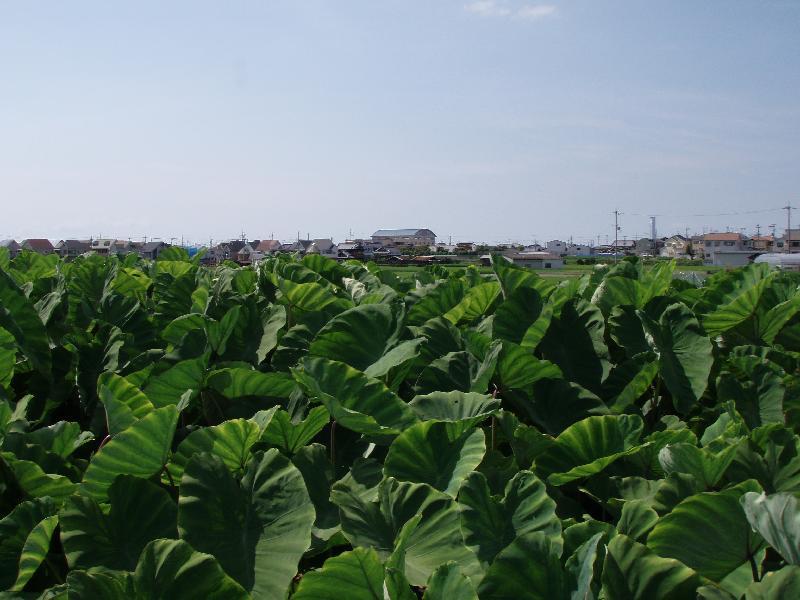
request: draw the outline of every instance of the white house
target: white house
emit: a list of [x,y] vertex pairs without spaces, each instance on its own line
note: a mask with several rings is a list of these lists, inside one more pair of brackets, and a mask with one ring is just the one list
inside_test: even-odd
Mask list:
[[664,240],[664,245],[659,252],[660,256],[668,258],[682,258],[687,256],[690,242],[690,240],[681,235],[674,235]]

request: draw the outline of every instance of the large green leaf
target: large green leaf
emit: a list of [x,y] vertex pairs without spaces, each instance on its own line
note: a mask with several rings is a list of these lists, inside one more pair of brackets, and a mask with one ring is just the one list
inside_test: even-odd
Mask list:
[[711,489],[718,483],[735,457],[737,446],[733,445],[728,446],[718,452],[705,448],[700,448],[690,443],[679,443],[675,444],[669,444],[660,450],[658,457],[660,464],[664,471],[668,475],[674,472],[687,473],[693,476],[698,483],[705,489]]
[[298,308],[305,311],[319,311],[334,304],[341,304],[346,305],[351,303],[343,298],[338,298],[333,292],[331,288],[312,281],[304,283],[296,283],[287,279],[281,279],[279,283],[279,288],[281,292],[281,300],[291,308]]
[[459,492],[459,503],[462,508],[461,521],[466,543],[483,563],[490,564],[499,553],[519,536],[532,531],[543,531],[549,538],[553,545],[561,547],[561,523],[555,513],[556,503],[547,495],[545,484],[529,471],[520,471],[507,483],[503,497],[499,498],[491,495],[486,477],[481,473],[470,473]]
[[16,355],[17,351],[16,342],[12,334],[0,326],[0,390],[8,387],[11,382],[13,376],[16,360]]
[[373,547],[382,559],[388,558],[394,549],[396,540],[407,522],[420,515],[420,520],[404,542],[405,564],[405,574],[412,585],[423,585],[438,566],[447,561],[455,561],[469,577],[479,576],[481,570],[475,555],[465,546],[460,524],[458,504],[451,497],[425,484],[401,482],[388,478],[381,483],[377,491],[377,497],[364,497],[358,487],[335,485],[331,493],[331,499],[339,506],[343,533],[354,546]]
[[279,410],[275,413],[261,436],[261,440],[279,449],[286,454],[292,455],[313,439],[329,422],[329,415],[327,409],[323,406],[319,406],[310,410],[306,418],[295,422],[285,410]]
[[576,383],[559,378],[542,378],[533,383],[532,402],[523,404],[520,408],[529,414],[532,420],[545,431],[554,434],[558,434],[571,425],[589,416],[609,414],[609,409],[598,396]]
[[711,342],[702,330],[697,320],[688,307],[680,303],[668,306],[657,323],[642,311],[638,313],[649,336],[654,350],[658,354],[660,374],[672,396],[675,407],[682,413],[686,413],[702,395],[708,386],[708,379],[713,363],[712,346]]
[[491,257],[492,268],[501,286],[505,300],[512,298],[514,293],[521,288],[528,288],[537,290],[542,296],[546,296],[555,286],[553,282],[540,276],[532,270],[517,266],[500,254],[493,254]]
[[500,553],[489,568],[478,589],[480,598],[531,600],[565,600],[569,598],[570,584],[559,559],[559,548],[553,546],[550,538],[542,532],[534,531],[520,536]]
[[605,315],[609,315],[612,309],[617,306],[630,306],[640,309],[653,297],[653,292],[660,291],[653,289],[630,277],[606,277],[595,291],[592,297],[592,303],[597,305]]
[[143,478],[148,478],[160,471],[166,464],[179,413],[174,405],[166,407],[154,410],[113,438],[94,455],[84,475],[82,486],[82,491],[100,502],[106,499],[108,490],[117,476],[125,474]]
[[206,452],[210,453],[221,459],[227,468],[233,472],[243,473],[249,458],[252,446],[259,441],[261,434],[260,426],[252,420],[235,419],[223,422],[219,425],[197,429],[191,432],[178,446],[168,467],[171,475],[176,480],[180,479],[187,464],[195,454]]
[[743,286],[734,298],[705,316],[703,320],[703,327],[712,336],[729,330],[751,317],[755,312],[762,294],[772,279],[771,275],[761,279],[753,285]]
[[160,408],[171,405],[177,405],[186,391],[191,389],[196,395],[202,387],[204,373],[208,359],[204,356],[199,358],[181,361],[160,374],[150,379],[144,389],[142,390],[156,408]]
[[489,312],[494,305],[501,291],[500,286],[498,282],[490,281],[491,282],[482,283],[470,288],[459,303],[449,310],[443,316],[457,326],[461,321],[471,322]]
[[110,569],[133,570],[144,547],[153,539],[177,537],[177,507],[166,491],[153,483],[139,478],[124,475],[117,478],[108,490],[110,508],[106,510],[91,497],[76,495],[68,499],[60,513],[60,537],[67,560],[71,568],[88,568],[102,566]]
[[134,574],[134,583],[138,598],[173,600],[204,598],[212,600],[245,600],[250,597],[231,577],[227,576],[216,560],[211,556],[196,551],[186,542],[179,540],[155,540],[144,548]]
[[757,554],[763,545],[762,537],[752,531],[739,501],[744,493],[758,488],[757,484],[748,482],[721,492],[708,492],[695,495],[685,499],[668,514],[661,518],[649,535],[647,546],[661,556],[676,558],[702,575],[718,582]]
[[335,469],[328,450],[325,446],[315,443],[298,449],[292,457],[292,462],[302,474],[310,498],[314,506],[316,515],[312,531],[312,552],[329,547],[329,541],[335,535],[341,539],[338,507],[330,499],[331,486],[335,483]]
[[477,592],[473,583],[459,568],[457,564],[453,562],[447,562],[442,565],[433,573],[429,579],[423,596],[423,600],[478,600]]
[[499,408],[500,401],[484,394],[455,391],[449,392],[434,392],[430,394],[414,396],[409,405],[419,418],[424,421],[433,420],[451,423],[462,423],[465,428],[478,424],[487,418]]
[[50,373],[51,365],[51,352],[47,332],[34,306],[8,274],[0,269],[0,325],[12,335],[16,341],[18,347],[31,362],[36,369],[46,374]]
[[[518,289],[496,308],[492,329],[493,337],[502,339],[520,344],[525,337],[528,330],[542,317],[542,322],[538,328],[543,336],[552,316],[552,310],[544,311],[545,303],[540,293],[535,288],[523,287]],[[541,335],[537,341],[541,340]]]
[[279,340],[279,332],[286,326],[287,320],[287,315],[285,306],[275,304],[271,307],[262,316],[263,330],[256,355],[259,363],[262,363],[271,352],[277,347]]
[[40,446],[49,452],[66,459],[82,446],[94,439],[94,435],[88,431],[81,431],[79,423],[59,421],[52,425],[40,428],[28,433],[26,437],[26,442]]
[[333,318],[318,332],[309,349],[309,354],[343,362],[357,369],[364,371],[384,354],[387,348],[396,338],[398,331],[398,323],[394,312],[390,306],[382,304],[370,304],[358,306],[343,312]]
[[33,574],[29,571],[39,556],[43,557],[47,552],[47,548],[37,552],[36,547],[42,545],[46,536],[48,545],[52,531],[47,533],[49,528],[55,522],[46,520],[55,515],[57,510],[55,503],[49,497],[20,503],[0,521],[0,587],[4,590],[11,588],[16,583],[23,583],[24,578]]
[[292,463],[274,448],[265,453],[254,456],[241,482],[236,481],[220,458],[210,454],[195,455],[186,466],[180,486],[178,525],[181,537],[198,550],[214,555],[228,574],[256,597],[283,598],[296,571],[299,559],[309,546],[311,530],[315,515],[302,475]]
[[717,379],[717,392],[719,400],[724,402],[732,399],[738,412],[742,415],[749,426],[754,428],[769,423],[783,423],[785,418],[783,407],[786,390],[780,376],[771,368],[763,364],[756,364],[746,373],[747,377],[743,381],[727,371],[722,372]]
[[51,539],[54,532],[59,523],[59,518],[56,514],[43,519],[32,529],[24,544],[20,555],[18,575],[10,591],[21,591],[32,577],[40,566],[45,560],[50,549]]
[[635,415],[626,415],[612,416],[591,416],[570,426],[557,437],[555,443],[536,459],[536,472],[545,476],[552,485],[560,485],[598,473],[620,458],[638,451],[638,445],[643,429],[642,419]]
[[659,365],[651,353],[643,353],[616,366],[610,373],[603,385],[604,397],[611,398],[609,402],[611,411],[615,413],[620,413],[624,412],[639,399],[646,394],[658,373]]
[[800,567],[793,565],[788,565],[777,571],[770,572],[764,575],[761,581],[752,583],[745,591],[745,600],[781,600],[789,598],[797,597],[800,592]]
[[594,392],[598,392],[601,384],[610,371],[609,353],[604,339],[605,331],[605,321],[600,309],[584,300],[578,300],[565,303],[558,318],[554,318],[547,332],[539,347],[544,358],[553,362],[559,366],[567,379],[573,381]]
[[661,557],[624,535],[616,535],[608,545],[602,578],[604,597],[610,600],[693,600],[697,597],[695,592],[701,581],[697,573],[677,560]]
[[233,399],[250,397],[261,398],[288,398],[297,387],[294,381],[288,374],[281,372],[263,372],[241,367],[226,367],[228,368],[217,369],[208,374],[206,378],[206,385],[228,399]]
[[149,399],[140,389],[125,378],[110,372],[104,372],[98,379],[98,396],[105,408],[108,431],[110,435],[115,435],[126,429],[131,425],[154,410],[153,404]]
[[351,600],[384,600],[384,568],[374,549],[356,548],[326,560],[321,569],[304,573],[296,592],[292,596],[292,600],[336,600],[344,598]]
[[407,323],[411,325],[420,325],[432,318],[441,317],[460,302],[464,296],[465,290],[464,282],[457,279],[448,279],[415,290],[406,297],[410,305],[407,315]]
[[530,350],[508,342],[503,342],[502,350],[498,363],[497,372],[499,380],[504,388],[517,389],[526,389],[531,385],[542,379],[557,379],[563,377],[561,369],[550,361],[540,359],[534,356]]
[[323,403],[333,418],[346,428],[363,433],[398,433],[418,420],[408,405],[386,387],[381,381],[369,378],[363,373],[343,363],[310,356],[303,361],[303,371],[296,374],[311,395]]
[[51,497],[59,500],[72,494],[78,486],[67,476],[56,473],[48,473],[36,462],[17,458],[13,453],[3,451],[0,455],[2,459],[1,463],[7,464],[16,481],[16,485],[28,496],[32,498],[38,498]]
[[776,305],[769,309],[763,317],[759,321],[759,331],[761,339],[768,345],[772,345],[776,338],[783,328],[800,310],[800,293],[787,300]]
[[800,506],[797,498],[794,494],[786,493],[778,493],[767,496],[763,493],[747,492],[740,499],[743,508],[750,526],[762,536],[789,564],[800,565]]
[[384,465],[384,472],[387,477],[393,477],[398,480],[429,484],[436,489],[455,496],[464,478],[480,464],[485,451],[485,437],[482,429],[469,429],[465,431],[448,423],[432,421],[424,421],[408,428],[395,438],[388,450]]

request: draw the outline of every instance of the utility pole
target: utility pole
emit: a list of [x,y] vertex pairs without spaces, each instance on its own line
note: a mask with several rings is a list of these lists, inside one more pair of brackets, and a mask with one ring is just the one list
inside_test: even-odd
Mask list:
[[782,208],[787,211],[787,225],[786,240],[784,240],[784,251],[788,253],[792,251],[790,250],[791,242],[791,211],[793,207],[790,204]]
[[756,237],[759,238],[761,237],[761,226],[762,225],[758,224],[756,225],[757,235]]
[[619,210],[614,210],[615,222],[615,232],[614,255],[614,262],[616,263],[618,259],[618,234],[619,230],[618,219],[621,214]]

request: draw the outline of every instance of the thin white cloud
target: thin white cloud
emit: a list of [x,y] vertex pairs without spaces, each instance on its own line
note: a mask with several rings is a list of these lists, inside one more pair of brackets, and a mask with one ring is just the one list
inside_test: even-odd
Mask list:
[[527,5],[519,8],[515,15],[520,18],[530,20],[537,20],[549,17],[555,15],[557,12],[557,7],[554,5],[541,4],[539,5]]
[[510,9],[494,0],[478,0],[464,6],[465,10],[480,16],[489,17],[503,17],[511,15],[512,11]]
[[543,19],[557,14],[558,10],[555,5],[545,4],[527,4],[517,7],[512,6],[509,2],[502,0],[477,0],[465,5],[464,9],[468,12],[482,17],[503,18],[513,18],[530,21]]

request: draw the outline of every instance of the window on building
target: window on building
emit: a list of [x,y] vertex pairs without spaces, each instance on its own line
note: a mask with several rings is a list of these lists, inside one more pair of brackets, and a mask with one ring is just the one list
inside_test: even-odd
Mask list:
[[724,244],[726,246],[734,246],[734,242],[732,241],[725,241]]

